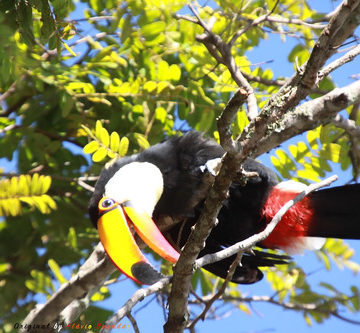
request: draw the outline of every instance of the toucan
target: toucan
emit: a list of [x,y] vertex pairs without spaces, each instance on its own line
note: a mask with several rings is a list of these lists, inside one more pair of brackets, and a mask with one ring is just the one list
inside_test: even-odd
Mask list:
[[[148,261],[140,250],[144,243],[163,258],[173,263],[177,262],[179,254],[200,214],[213,177],[216,173],[216,166],[225,153],[222,147],[211,139],[207,139],[200,132],[192,131],[181,136],[177,136],[155,145],[137,154],[119,159],[104,167],[97,181],[89,206],[89,215],[99,234],[100,239],[108,255],[118,269],[136,282],[142,284],[152,284],[159,280],[162,276]],[[264,276],[259,267],[271,266],[288,263],[290,256],[276,253],[267,249],[281,249],[290,254],[299,252],[305,249],[320,249],[326,237],[348,239],[360,239],[360,183],[315,191],[291,208],[285,215],[269,237],[258,245],[258,250],[245,253],[232,278],[233,283],[248,284],[258,281]],[[211,232],[199,256],[219,251],[251,236],[263,230],[282,206],[304,189],[305,185],[294,181],[279,182],[277,176],[272,170],[255,160],[248,157],[243,164],[244,170],[254,174],[245,182],[235,179],[231,184],[228,196],[223,203],[218,215],[218,224]],[[225,278],[234,257],[230,257],[203,267],[218,276]]]

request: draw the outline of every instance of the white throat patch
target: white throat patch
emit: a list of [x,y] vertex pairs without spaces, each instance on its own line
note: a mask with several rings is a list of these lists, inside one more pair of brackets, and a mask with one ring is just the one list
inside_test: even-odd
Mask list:
[[110,198],[119,203],[123,203],[127,201],[131,201],[133,207],[146,212],[147,212],[151,217],[155,206],[162,194],[163,190],[163,179],[160,169],[153,164],[146,162],[132,162],[119,169],[108,182],[105,187],[105,196]]

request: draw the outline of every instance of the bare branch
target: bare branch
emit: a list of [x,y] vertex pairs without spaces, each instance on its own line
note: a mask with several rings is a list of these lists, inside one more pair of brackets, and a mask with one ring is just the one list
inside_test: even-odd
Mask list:
[[208,34],[212,34],[211,30],[207,25],[200,17],[196,10],[194,8],[191,3],[188,6],[189,8],[192,12],[196,18],[198,22],[199,26],[200,24]]
[[360,13],[360,0],[350,0],[342,2],[342,4],[332,17],[329,23],[322,32],[318,39],[307,63],[302,66],[300,71],[294,74],[280,90],[271,97],[261,112],[267,114],[270,122],[278,120],[283,113],[288,111],[295,106],[310,93],[317,81],[318,73],[329,57],[335,53],[340,45],[349,37],[353,34],[358,25],[358,17]]
[[17,81],[13,82],[10,86],[7,91],[6,91],[2,94],[0,96],[0,103],[4,101],[4,100],[16,91]]
[[239,251],[236,257],[233,262],[230,266],[228,273],[221,287],[215,295],[210,299],[206,302],[205,307],[201,314],[196,318],[193,321],[187,328],[191,330],[194,329],[196,324],[200,319],[205,320],[206,315],[209,310],[214,302],[220,298],[224,293],[228,284],[231,280],[234,274],[237,267],[241,261],[243,253],[243,251]]
[[127,313],[127,316],[133,327],[135,333],[140,333],[140,332],[139,328],[135,319],[131,314],[130,312],[128,315]]
[[92,186],[88,184],[80,179],[77,180],[78,185],[85,189],[86,190],[90,192],[94,192],[95,191],[95,187]]
[[231,152],[237,151],[236,147],[231,137],[232,133],[231,126],[234,118],[239,110],[240,107],[244,102],[248,95],[246,91],[240,88],[232,97],[227,104],[221,115],[218,120],[218,127],[220,139],[220,142],[223,148],[227,151],[233,151]]
[[305,21],[298,19],[291,18],[291,19],[284,18],[280,16],[268,16],[266,19],[267,21],[277,23],[287,24],[302,25],[312,29],[324,29],[326,25],[317,23],[313,23]]
[[328,58],[335,52],[337,47],[341,45],[354,31],[358,24],[358,19],[353,15],[359,15],[360,11],[360,0],[350,0],[348,1],[344,1],[338,13],[332,17],[327,27],[323,31],[318,40],[305,67],[303,76],[301,80],[303,86],[311,89],[317,80],[317,74]]
[[[202,213],[190,236],[174,269],[173,284],[169,300],[169,318],[164,327],[165,332],[182,332],[186,324],[187,300],[194,262],[211,230],[216,225],[216,217],[227,194],[228,189],[240,166],[246,156],[253,155],[258,149],[263,149],[265,145],[259,144],[261,140],[273,133],[283,133],[281,129],[287,126],[278,127],[278,122],[284,114],[310,92],[314,83],[309,87],[303,84],[301,80],[310,78],[315,68],[317,72],[326,60],[335,51],[331,46],[330,40],[333,44],[346,39],[355,28],[354,24],[348,24],[342,34],[336,35],[345,23],[340,20],[346,17],[355,18],[356,9],[360,11],[359,0],[351,7],[355,12],[349,10],[347,2],[332,19],[320,37],[319,47],[314,49],[309,61],[310,67],[305,66],[305,71],[304,75],[297,73],[269,102],[260,116],[255,118],[243,132],[237,140],[238,145],[238,153],[229,152],[224,156],[221,169],[206,199]],[[224,45],[219,36],[204,33],[198,40],[203,42],[210,52],[219,52],[224,64],[227,60],[228,67],[232,75],[237,68],[229,50],[224,51]],[[333,100],[337,111],[339,106],[343,108],[349,102],[353,96],[346,95],[344,99],[342,94],[339,98]],[[324,47],[324,39],[330,43],[326,49],[325,56],[318,52]],[[317,125],[308,117],[306,125]],[[335,35],[330,37],[326,34],[330,32]],[[230,59],[225,57],[230,54]],[[270,150],[266,148],[263,152]],[[332,96],[330,92],[327,96]],[[302,118],[297,120],[301,122]]]
[[[262,135],[257,136],[257,143],[253,147],[253,141],[246,143],[245,150],[251,149],[255,146],[254,150],[249,155],[256,157],[270,150],[294,136],[315,128],[320,125],[330,123],[339,111],[343,110],[349,106],[360,102],[360,80],[344,87],[335,89],[327,94],[316,99],[304,103],[291,112],[287,114],[279,121],[273,124],[270,131],[264,131]],[[246,139],[246,133],[241,136]]]
[[[211,55],[216,59],[218,63],[224,64],[230,72],[232,77],[236,83],[239,87],[245,89],[248,94],[247,101],[248,109],[247,114],[249,119],[253,119],[258,114],[258,110],[257,103],[253,89],[249,83],[242,74],[237,66],[233,57],[231,53],[231,45],[224,42],[221,37],[217,35],[212,32],[210,26],[205,23],[200,17],[196,11],[190,3],[189,7],[198,21],[196,23],[203,27],[205,33],[196,37],[198,41],[202,42],[208,50]],[[179,18],[184,18],[180,16]]]
[[277,6],[279,2],[279,0],[277,0],[271,11],[257,18],[242,29],[237,32],[232,38],[229,43],[229,46],[232,47],[240,36],[245,33],[250,29],[262,23],[267,20],[272,13],[273,13]]
[[196,24],[199,24],[199,21],[198,20],[193,18],[193,17],[187,15],[183,15],[177,14],[174,16],[178,19],[182,19]]
[[341,315],[335,310],[331,311],[322,304],[309,303],[301,304],[297,304],[289,302],[283,302],[275,300],[273,297],[265,296],[238,297],[228,296],[224,296],[223,299],[229,301],[236,301],[249,303],[256,302],[264,302],[279,306],[285,309],[293,310],[306,311],[311,311],[334,316],[342,320],[355,325],[360,325],[360,321],[353,320],[345,317]]
[[[59,290],[52,295],[45,304],[37,307],[29,313],[23,322],[23,329],[19,332],[36,332],[33,330],[28,331],[32,324],[46,323],[45,324],[55,322],[59,315],[72,301],[75,307],[79,307],[75,299],[82,298],[95,287],[100,286],[108,275],[115,271],[115,267],[107,256],[105,256],[105,252],[100,242],[91,255],[81,267],[76,275],[72,277],[70,281],[62,285]],[[68,313],[78,314],[77,310],[72,311],[69,307],[63,314],[69,320],[74,319],[75,318]]]
[[347,132],[352,136],[357,138],[360,139],[360,127],[356,125],[356,123],[355,121],[350,119],[346,119],[340,115],[338,113],[333,120],[332,121],[332,122],[335,126],[343,129]]
[[[141,301],[146,297],[155,293],[161,290],[170,283],[172,277],[165,277],[160,280],[147,288],[143,288],[136,291],[131,298],[127,301],[123,307],[119,309],[116,313],[107,320],[105,326],[110,327],[120,321],[124,317],[128,315],[136,304]],[[107,333],[111,331],[111,328],[104,328],[99,332],[103,333]]]
[[320,82],[324,77],[328,76],[331,72],[345,64],[351,61],[357,56],[360,54],[360,44],[353,48],[348,52],[344,55],[338,59],[332,62],[319,72],[318,77],[318,82]]

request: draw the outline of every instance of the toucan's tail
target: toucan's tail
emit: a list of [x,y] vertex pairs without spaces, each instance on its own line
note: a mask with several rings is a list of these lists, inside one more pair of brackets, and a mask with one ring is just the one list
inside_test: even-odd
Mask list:
[[[288,210],[271,234],[262,242],[262,245],[269,248],[279,248],[284,250],[289,253],[295,253],[302,252],[303,249],[319,249],[323,244],[325,238],[360,239],[360,184],[354,184],[320,190],[309,195]],[[293,181],[288,181],[276,185],[271,191],[263,207],[262,212],[263,217],[268,224],[275,215],[289,200],[293,198],[304,189],[304,185]]]
[[355,184],[351,185],[348,185],[320,190],[310,194],[310,201],[313,208],[313,217],[307,235],[310,236],[349,239],[360,239],[360,184]]

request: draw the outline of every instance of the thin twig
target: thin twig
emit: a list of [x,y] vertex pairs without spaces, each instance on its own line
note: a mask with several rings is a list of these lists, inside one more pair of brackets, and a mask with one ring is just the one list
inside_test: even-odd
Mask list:
[[253,89],[240,70],[237,66],[234,58],[231,53],[231,43],[227,44],[221,38],[221,37],[212,32],[210,26],[213,21],[209,22],[209,25],[202,20],[197,12],[190,3],[189,7],[192,12],[197,19],[196,23],[200,25],[205,31],[202,35],[196,36],[196,39],[205,45],[211,55],[215,58],[218,63],[223,64],[227,67],[230,72],[233,79],[239,87],[245,89],[248,95],[247,98],[247,103],[248,107],[247,114],[250,120],[256,117],[258,113],[257,101]]
[[194,328],[196,324],[200,319],[205,321],[205,317],[207,313],[211,307],[213,303],[221,297],[224,293],[228,284],[231,280],[234,274],[237,267],[241,261],[243,253],[243,251],[239,251],[236,257],[233,262],[230,266],[229,270],[223,284],[216,294],[212,296],[210,300],[207,301],[204,309],[200,315],[193,320],[193,321],[188,327],[190,330]]
[[132,309],[137,303],[141,301],[146,297],[155,293],[161,290],[167,286],[171,282],[171,277],[165,277],[160,280],[147,288],[143,288],[136,291],[131,298],[127,301],[123,307],[122,307],[113,315],[106,321],[105,327],[99,332],[103,333],[107,333],[111,331],[110,327],[120,321],[124,316],[128,315]]
[[240,30],[233,36],[228,44],[230,45],[228,46],[233,46],[238,38],[245,33],[250,29],[258,25],[267,20],[269,16],[273,13],[277,6],[279,2],[279,0],[277,0],[272,9],[267,13],[257,18],[253,21],[247,25],[247,26]]
[[279,16],[268,16],[267,19],[267,21],[276,23],[291,24],[298,25],[302,25],[306,27],[308,27],[312,29],[324,29],[326,25],[317,23],[313,23],[305,21],[299,19],[289,18],[291,19],[281,17]]
[[92,186],[79,179],[77,181],[78,185],[85,189],[86,190],[90,192],[94,192],[95,191],[95,187]]
[[139,328],[135,319],[131,314],[132,313],[128,313],[127,316],[133,327],[135,333],[140,333],[140,332]]
[[320,82],[324,77],[328,76],[331,72],[345,64],[351,61],[357,56],[360,54],[360,44],[351,49],[351,50],[341,57],[332,62],[320,71],[318,77],[318,82]]
[[279,306],[285,309],[295,310],[316,312],[329,315],[329,314],[351,324],[360,325],[360,321],[355,320],[345,317],[341,315],[336,311],[329,311],[327,307],[322,304],[318,305],[313,303],[298,304],[289,302],[284,302],[278,301],[271,297],[267,296],[255,296],[248,297],[242,297],[224,296],[223,300],[230,301],[235,301],[248,303],[257,302],[264,302]]

